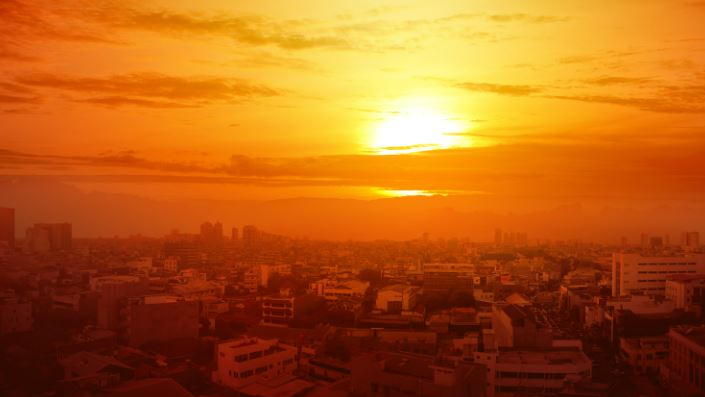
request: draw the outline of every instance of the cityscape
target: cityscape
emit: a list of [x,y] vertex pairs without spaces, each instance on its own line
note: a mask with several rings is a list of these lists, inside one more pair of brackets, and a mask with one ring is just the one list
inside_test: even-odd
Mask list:
[[705,80],[705,2],[685,0],[608,1],[362,0],[243,1],[239,0],[0,0],[0,397],[705,397]]

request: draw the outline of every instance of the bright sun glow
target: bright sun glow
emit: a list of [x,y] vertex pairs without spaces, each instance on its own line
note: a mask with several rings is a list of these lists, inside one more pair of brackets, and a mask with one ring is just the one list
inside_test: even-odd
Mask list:
[[430,150],[445,149],[456,147],[464,147],[472,145],[470,137],[463,134],[469,129],[465,122],[453,119],[433,110],[427,109],[408,109],[392,115],[378,124],[375,129],[371,145],[377,154],[404,154]]
[[447,193],[443,192],[439,192],[423,190],[407,190],[385,189],[378,189],[376,193],[389,197],[398,197],[421,196],[447,196]]

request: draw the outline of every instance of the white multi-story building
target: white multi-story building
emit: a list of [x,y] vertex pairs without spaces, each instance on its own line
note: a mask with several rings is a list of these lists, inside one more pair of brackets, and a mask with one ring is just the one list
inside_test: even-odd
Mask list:
[[702,307],[705,302],[705,275],[690,275],[677,275],[669,276],[666,282],[665,292],[666,298],[671,300],[675,303],[675,307],[679,309],[691,310],[695,304]]
[[401,284],[397,284],[395,285],[387,286],[382,288],[378,291],[375,306],[376,309],[386,312],[401,312],[414,310],[417,300],[417,287],[414,287]]
[[682,275],[705,274],[705,255],[701,254],[695,255],[673,256],[645,256],[638,254],[614,253],[612,264],[612,296],[618,296],[636,294],[640,293],[658,295],[665,295],[667,277],[671,275]]
[[323,279],[310,284],[310,289],[319,296],[323,297],[327,300],[335,300],[341,298],[362,298],[369,287],[370,283],[365,281],[353,280],[347,280]]
[[251,337],[243,337],[238,339],[223,342],[218,344],[216,348],[217,368],[212,374],[212,379],[215,383],[232,388],[237,389],[257,381],[265,381],[283,375],[290,375],[296,367],[297,347],[279,343],[277,339],[268,340]]
[[568,384],[591,380],[592,361],[579,349],[571,349],[559,348],[557,349],[525,350],[491,350],[483,352],[475,352],[475,364],[483,364],[487,367],[486,386],[486,397],[513,396],[520,392],[543,393],[557,393],[564,389]]

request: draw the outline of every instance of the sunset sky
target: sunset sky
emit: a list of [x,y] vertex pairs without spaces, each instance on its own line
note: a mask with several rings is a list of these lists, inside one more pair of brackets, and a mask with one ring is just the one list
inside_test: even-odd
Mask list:
[[164,199],[271,199],[313,197],[370,199],[393,196],[436,194],[485,197],[495,203],[515,196],[552,204],[582,202],[704,201],[705,189],[705,2],[649,0],[599,1],[423,1],[407,2],[303,0],[299,1],[59,1],[4,0],[0,2],[0,173],[6,176],[48,176],[81,189]]

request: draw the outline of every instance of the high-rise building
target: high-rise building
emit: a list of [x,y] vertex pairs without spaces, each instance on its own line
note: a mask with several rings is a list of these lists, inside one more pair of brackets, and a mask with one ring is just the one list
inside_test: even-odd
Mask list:
[[641,249],[646,249],[650,248],[650,245],[649,236],[647,233],[643,233],[640,236]]
[[231,241],[236,242],[234,241],[238,241],[239,237],[238,229],[235,227],[233,227],[231,233]]
[[242,228],[242,239],[244,247],[251,247],[257,244],[260,234],[259,230],[255,226],[251,225],[247,225]]
[[14,247],[15,241],[15,210],[11,208],[0,208],[0,244],[4,243],[11,247]]
[[217,248],[222,247],[223,241],[223,231],[222,224],[219,222],[214,223],[206,222],[201,225],[200,230],[200,234],[202,242],[203,241],[206,248]]
[[44,252],[53,251],[70,250],[72,246],[72,225],[68,223],[47,223],[45,224],[36,224],[28,229],[26,233],[26,247],[29,252]]
[[497,246],[501,245],[503,241],[503,235],[502,230],[498,228],[499,229],[495,229],[495,232],[494,241]]
[[612,296],[630,295],[641,293],[656,295],[665,295],[667,277],[673,275],[686,275],[705,274],[705,255],[661,256],[645,256],[637,254],[621,253],[614,253],[612,264]]
[[699,232],[695,232],[691,231],[692,232],[684,232],[683,234],[682,241],[682,245],[687,249],[696,249],[700,247],[700,245]]

